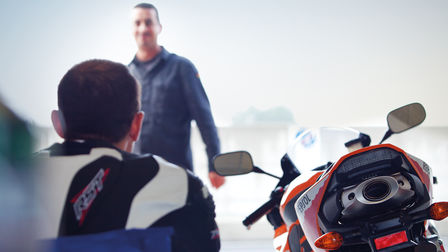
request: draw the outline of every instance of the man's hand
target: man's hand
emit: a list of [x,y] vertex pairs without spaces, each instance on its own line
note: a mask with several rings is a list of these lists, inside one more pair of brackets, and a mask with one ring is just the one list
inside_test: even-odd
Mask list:
[[222,186],[225,182],[225,177],[219,175],[215,172],[209,172],[209,178],[211,183],[213,187],[217,189]]

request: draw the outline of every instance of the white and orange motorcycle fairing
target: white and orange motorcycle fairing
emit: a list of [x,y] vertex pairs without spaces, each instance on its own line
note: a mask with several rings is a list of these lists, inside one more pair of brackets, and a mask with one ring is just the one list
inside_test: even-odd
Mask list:
[[[384,227],[386,234],[380,230],[371,230],[370,237],[362,237],[362,227],[358,226],[363,224],[367,226],[372,220],[373,211],[378,212],[379,218],[386,222],[388,218],[392,219],[401,217],[392,214],[398,207],[410,215],[421,210],[426,209],[430,206],[432,197],[432,177],[431,170],[426,163],[408,154],[401,149],[391,144],[382,144],[357,150],[342,157],[302,194],[295,203],[295,210],[304,235],[308,241],[314,241],[325,233],[332,231],[337,231],[355,234],[360,233],[358,239],[369,241],[379,250],[384,248],[374,244],[380,237],[375,238],[376,235],[387,235],[387,231],[395,232],[403,226],[399,219],[394,227],[392,221]],[[409,188],[403,192],[397,193],[397,188],[389,189],[394,191],[372,191],[372,195],[361,195],[361,203],[357,202],[351,204],[345,202],[350,200],[340,198],[346,196],[352,200],[356,200],[356,192],[353,188],[363,185],[364,190],[372,178],[371,186],[376,183],[388,183],[387,179],[394,181],[394,176],[399,178],[399,187],[403,184]],[[412,234],[403,228],[408,237],[404,238],[403,243],[412,241]],[[313,242],[309,242],[312,251],[326,251],[316,247]],[[406,203],[410,202],[411,198],[418,202],[406,207]],[[365,197],[370,197],[369,201],[365,201]],[[422,182],[424,186],[419,185],[418,181]],[[345,211],[347,218],[343,217]],[[378,177],[386,180],[378,180]]]

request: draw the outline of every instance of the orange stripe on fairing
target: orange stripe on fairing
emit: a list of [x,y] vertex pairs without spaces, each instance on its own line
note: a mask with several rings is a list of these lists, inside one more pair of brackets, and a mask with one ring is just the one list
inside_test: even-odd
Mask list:
[[304,235],[300,240],[300,244],[302,245],[306,240],[306,238]]
[[288,239],[284,247],[283,252],[290,252],[289,240],[288,242]]
[[274,237],[276,237],[286,232],[287,232],[286,224],[284,224],[282,225],[275,230],[275,232]]
[[323,172],[318,172],[305,182],[295,187],[288,195],[283,205],[281,205],[281,208],[284,209],[289,202],[298,194],[302,192],[314,184],[322,173],[324,172],[322,171]]
[[293,227],[297,225],[300,225],[300,223],[298,219],[296,221],[289,226],[288,230],[292,230]]

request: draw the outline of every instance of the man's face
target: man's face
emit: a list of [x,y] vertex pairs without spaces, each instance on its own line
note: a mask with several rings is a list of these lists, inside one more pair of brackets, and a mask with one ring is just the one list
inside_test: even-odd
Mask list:
[[158,45],[157,42],[157,37],[161,30],[161,26],[157,18],[157,14],[154,9],[142,8],[135,8],[133,12],[134,37],[136,41],[137,45],[139,49],[150,49],[154,48]]

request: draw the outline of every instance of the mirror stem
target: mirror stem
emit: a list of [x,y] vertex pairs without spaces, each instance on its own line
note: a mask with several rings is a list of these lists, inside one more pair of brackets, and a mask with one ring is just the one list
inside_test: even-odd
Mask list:
[[380,142],[379,144],[383,143],[384,141],[390,137],[393,133],[389,128],[388,130],[381,141]]
[[281,179],[281,178],[272,174],[268,173],[264,171],[258,167],[254,166],[253,168],[253,172],[264,174],[265,174],[272,177],[279,179]]

